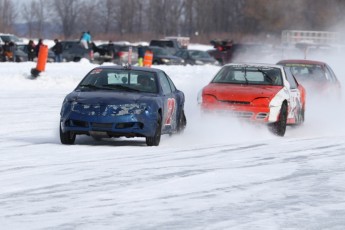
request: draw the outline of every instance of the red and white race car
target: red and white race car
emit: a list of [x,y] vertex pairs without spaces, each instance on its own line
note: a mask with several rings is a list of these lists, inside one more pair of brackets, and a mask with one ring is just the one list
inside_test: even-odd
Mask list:
[[290,71],[290,68],[277,65],[261,64],[245,64],[228,64],[222,67],[209,84],[202,89],[199,100],[201,104],[201,109],[205,112],[227,112],[238,117],[263,123],[267,123],[270,130],[275,134],[284,137],[287,125],[296,125],[304,123],[305,103],[306,93],[304,87],[298,83]]

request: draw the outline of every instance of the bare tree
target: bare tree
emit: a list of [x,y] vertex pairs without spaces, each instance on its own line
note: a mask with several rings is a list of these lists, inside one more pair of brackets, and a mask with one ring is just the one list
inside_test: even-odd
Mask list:
[[13,26],[16,19],[17,15],[16,9],[14,3],[10,0],[0,0],[0,31],[5,32],[13,32]]
[[111,29],[115,28],[114,27],[115,13],[117,2],[113,0],[99,0],[97,6],[98,4],[99,14],[99,19],[98,21],[101,26],[102,30],[103,33],[108,34],[110,33]]
[[[21,12],[27,24],[30,36],[41,35],[47,28],[45,23],[51,23],[60,27],[65,38],[80,35],[81,31],[90,30],[93,35],[119,36],[123,39],[140,36],[153,37],[171,35],[195,35],[198,31],[199,39],[217,38],[216,36],[231,38],[237,34],[241,36],[247,35],[254,36],[267,33],[279,35],[282,30],[289,29],[312,30],[327,30],[336,26],[344,27],[345,15],[345,0],[328,0],[326,4],[324,0],[198,0],[33,0],[26,3]],[[0,30],[6,32],[11,31],[16,15],[14,4],[15,0],[0,0]],[[44,6],[46,1],[50,3],[50,7]],[[46,12],[51,9],[51,13]]]
[[82,0],[52,0],[52,7],[55,12],[57,16],[61,21],[62,31],[65,38],[71,38],[71,37],[76,35],[77,28],[80,16],[80,12],[82,12],[80,9],[82,2]]
[[213,1],[205,0],[195,0],[196,23],[196,29],[200,36],[201,35],[212,32],[214,29],[214,15],[215,11],[210,11],[215,3]]
[[125,1],[119,0],[118,5],[115,16],[118,30],[121,35],[128,33],[134,33],[134,20],[136,11],[137,13],[138,4],[137,6],[138,1],[134,0],[127,0]]
[[93,0],[88,0],[86,1],[84,0],[81,4],[79,8],[81,13],[79,16],[79,24],[78,22],[75,29],[77,29],[80,31],[89,31],[94,34],[98,33],[103,32],[103,28],[100,25],[100,20],[97,20],[101,17],[101,13],[99,9],[99,5]]
[[153,32],[158,35],[170,35],[178,33],[178,25],[182,16],[183,9],[184,5],[184,1],[180,0],[150,0],[148,9],[147,13],[148,17],[149,25]]
[[28,29],[28,34],[30,38],[34,35],[39,37],[43,37],[42,36],[44,29],[44,25],[46,22],[47,17],[46,16],[46,11],[47,7],[46,6],[46,1],[42,0],[33,0],[35,1],[28,2],[23,5],[22,14],[23,18],[27,25]]

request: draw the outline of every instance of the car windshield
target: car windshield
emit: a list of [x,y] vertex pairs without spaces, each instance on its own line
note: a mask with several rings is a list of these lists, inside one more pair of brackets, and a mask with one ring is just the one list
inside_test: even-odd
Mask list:
[[319,82],[326,81],[330,80],[325,73],[321,65],[313,64],[299,64],[295,63],[297,64],[284,64],[284,66],[290,67],[292,73],[296,78],[297,80],[301,82],[310,81],[317,81]]
[[160,56],[168,56],[172,54],[168,51],[169,50],[158,48],[152,48],[153,55]]
[[11,41],[16,43],[21,42],[21,38],[20,40],[18,37],[11,35],[1,35],[1,39],[5,42],[9,42]]
[[266,85],[282,86],[283,84],[281,72],[280,68],[263,67],[241,66],[225,66],[217,73],[215,77],[212,81],[212,83],[238,84]]
[[157,81],[154,73],[150,72],[130,70],[112,69],[108,69],[96,68],[89,73],[81,82],[78,86],[76,90],[97,90],[120,91],[125,91],[151,93],[158,93],[157,85]]
[[193,51],[189,51],[189,55],[193,58],[197,59],[204,58],[211,58],[211,57],[207,52],[194,50]]

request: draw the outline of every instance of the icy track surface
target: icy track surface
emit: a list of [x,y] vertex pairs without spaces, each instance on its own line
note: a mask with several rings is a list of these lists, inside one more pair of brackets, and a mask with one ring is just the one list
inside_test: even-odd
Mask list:
[[[60,107],[65,95],[71,91],[88,71],[95,66],[83,60],[81,63],[49,63],[39,78],[35,80],[26,79],[36,63],[0,63],[0,105],[1,109],[0,126],[0,217],[1,229],[162,229],[307,229],[345,229],[345,156],[344,103],[308,97],[306,121],[302,127],[288,128],[285,137],[281,138],[271,135],[265,127],[248,125],[222,117],[201,117],[197,103],[197,95],[200,89],[208,83],[220,67],[214,66],[195,67],[189,66],[158,66],[169,74],[178,88],[186,93],[186,113],[188,124],[184,134],[177,136],[163,136],[159,147],[147,147],[143,138],[127,139],[108,139],[98,142],[88,137],[78,137],[75,146],[60,145],[58,129]],[[344,73],[339,65],[330,63],[344,86]]]

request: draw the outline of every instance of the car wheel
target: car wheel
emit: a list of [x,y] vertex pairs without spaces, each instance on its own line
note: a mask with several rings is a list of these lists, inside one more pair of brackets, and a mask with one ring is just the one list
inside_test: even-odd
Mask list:
[[73,60],[75,62],[80,62],[81,58],[82,57],[74,57]]
[[274,123],[269,125],[269,130],[274,134],[278,136],[284,136],[285,134],[287,123],[287,105],[284,103],[281,108],[279,116],[278,121]]
[[301,120],[302,122],[300,123],[304,123],[305,119],[305,111],[302,107],[301,116]]
[[62,144],[70,145],[74,144],[76,138],[76,134],[73,133],[69,131],[65,132],[62,131],[61,126],[60,124],[60,140]]
[[187,122],[185,114],[183,109],[181,109],[181,111],[178,122],[177,127],[177,132],[179,133],[183,132],[184,128],[185,129]]
[[156,129],[154,135],[155,136],[150,137],[146,137],[146,142],[147,146],[158,146],[160,142],[161,136],[162,120],[161,116],[159,113],[157,120]]

